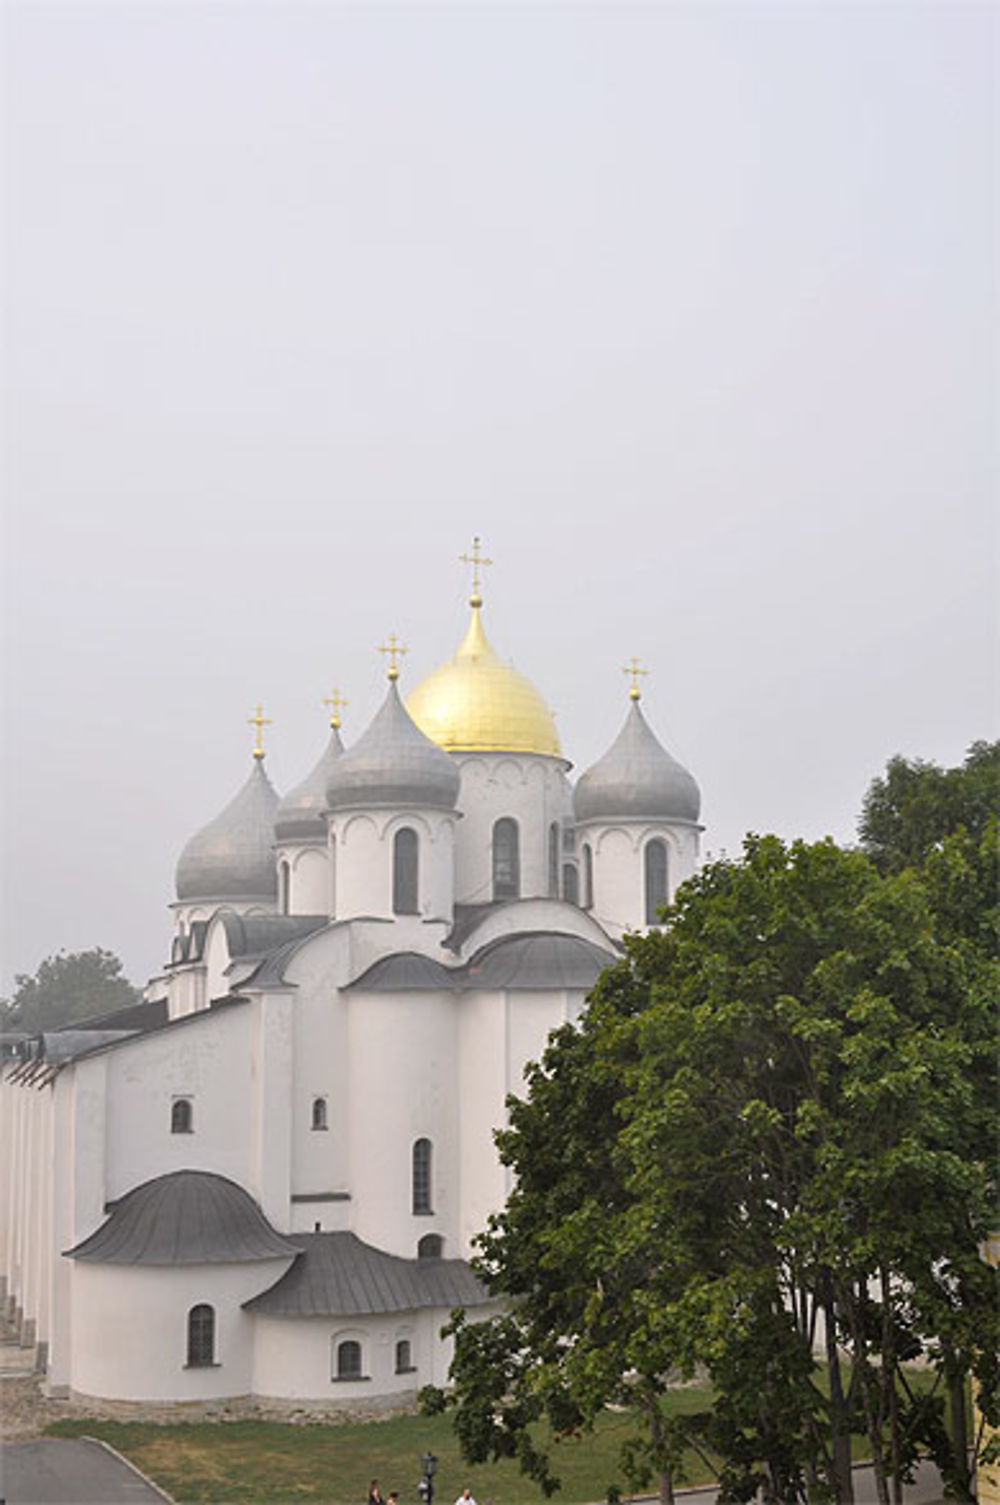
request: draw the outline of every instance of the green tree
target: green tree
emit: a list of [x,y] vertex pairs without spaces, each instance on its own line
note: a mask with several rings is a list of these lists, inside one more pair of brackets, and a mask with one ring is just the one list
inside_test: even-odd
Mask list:
[[888,763],[885,774],[873,780],[864,800],[858,828],[862,846],[880,872],[893,873],[908,868],[920,868],[945,839],[962,830],[977,846],[1000,812],[1000,742],[978,741],[972,744],[961,767],[946,770],[933,763],[896,756]]
[[[995,1286],[976,1249],[989,1224],[995,1189],[984,1165],[996,1134],[992,994],[997,971],[972,942],[934,915],[930,880],[910,870],[883,877],[862,853],[769,838],[749,838],[742,861],[711,864],[682,889],[662,931],[628,941],[628,959],[602,978],[580,1028],[555,1035],[498,1144],[517,1177],[515,1194],[483,1238],[479,1270],[509,1309],[492,1323],[456,1325],[457,1422],[469,1458],[513,1454],[547,1488],[554,1482],[531,1425],[544,1416],[558,1432],[587,1424],[604,1403],[629,1403],[646,1418],[622,1461],[632,1483],[659,1472],[661,1499],[668,1500],[683,1443],[722,1455],[722,1498],[852,1499],[847,1438],[859,1425],[868,1433],[882,1502],[899,1491],[920,1445],[933,1447],[960,1491],[963,1487],[962,1437],[949,1438],[938,1407],[907,1395],[901,1364],[923,1351],[949,1381],[984,1363],[996,1336]],[[708,1371],[719,1398],[710,1414],[668,1423],[659,1403],[668,1382],[697,1368]],[[817,1385],[813,1355],[820,1316],[825,1322],[828,1384]],[[985,1413],[996,1415],[996,1378],[983,1372]],[[934,861],[957,860],[944,840]]]
[[10,999],[0,1000],[0,1015],[3,1029],[35,1033],[58,1029],[68,1024],[106,1014],[139,1002],[142,994],[124,977],[122,963],[113,953],[101,947],[78,953],[60,952],[43,960],[33,976],[21,974],[15,977],[15,987]]

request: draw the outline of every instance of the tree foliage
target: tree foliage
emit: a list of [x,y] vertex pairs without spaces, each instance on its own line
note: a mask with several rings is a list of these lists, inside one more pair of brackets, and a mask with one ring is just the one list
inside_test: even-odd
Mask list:
[[[627,1405],[641,1421],[621,1459],[631,1486],[658,1476],[661,1499],[670,1500],[685,1445],[720,1459],[722,1500],[851,1499],[849,1433],[867,1433],[882,1502],[898,1494],[921,1449],[934,1453],[958,1497],[970,1497],[961,1390],[969,1372],[980,1380],[984,1415],[1000,1420],[993,1356],[1000,1342],[995,1276],[978,1256],[996,1206],[995,911],[995,815],[983,810],[982,781],[996,766],[990,749],[976,745],[961,800],[947,777],[924,786],[917,815],[895,815],[872,851],[876,805],[907,811],[906,782],[898,759],[866,800],[867,852],[749,837],[741,860],[712,863],[681,889],[662,929],[627,941],[627,957],[599,980],[581,1024],[555,1033],[497,1145],[516,1178],[512,1198],[481,1239],[477,1270],[506,1305],[503,1314],[479,1324],[454,1319],[456,1424],[469,1460],[510,1455],[549,1492],[558,1480],[535,1423],[546,1420],[558,1436],[587,1426],[606,1404]],[[666,1388],[694,1373],[708,1374],[718,1397],[710,1413],[669,1420],[661,1402]],[[943,1397],[910,1394],[903,1364],[921,1355],[940,1372]],[[814,1362],[818,1344],[826,1356],[822,1384]]]
[[0,1000],[0,1015],[3,1029],[35,1033],[58,1029],[68,1024],[102,1015],[138,1003],[142,994],[124,976],[122,963],[116,955],[101,947],[78,953],[60,952],[43,960],[33,976],[21,974],[15,977],[15,987],[10,999]]

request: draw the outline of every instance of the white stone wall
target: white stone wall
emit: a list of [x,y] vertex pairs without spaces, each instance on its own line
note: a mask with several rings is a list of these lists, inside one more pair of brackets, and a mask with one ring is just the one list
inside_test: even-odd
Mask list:
[[[456,835],[455,868],[455,900],[459,903],[484,903],[492,901],[492,830],[497,819],[512,817],[519,825],[521,897],[549,896],[549,826],[556,821],[561,829],[572,822],[571,790],[565,772],[567,765],[561,759],[523,754],[495,753],[453,753],[461,778],[459,806],[463,816]],[[561,874],[563,846],[559,846],[559,866]]]
[[[290,1258],[238,1264],[171,1267],[113,1265],[73,1261],[72,1365],[68,1383],[75,1394],[100,1398],[125,1398],[138,1401],[188,1401],[249,1395],[253,1387],[254,1319],[240,1308],[243,1301],[271,1286],[289,1266]],[[191,1307],[202,1302],[213,1306],[216,1315],[215,1366],[187,1366],[187,1318]]]
[[293,915],[313,915],[330,913],[330,856],[325,842],[321,838],[310,841],[283,841],[276,847],[276,862],[279,878],[279,907],[281,900],[281,865],[287,862],[289,873],[288,906],[286,912]]
[[331,876],[335,907],[334,918],[345,919],[361,916],[393,917],[393,842],[397,831],[408,826],[416,832],[419,840],[418,882],[419,893],[418,906],[420,917],[451,923],[454,897],[454,831],[456,816],[449,812],[416,810],[388,812],[338,811],[329,816]]
[[593,856],[594,903],[590,912],[603,928],[617,938],[626,931],[646,930],[645,907],[645,848],[648,841],[659,838],[666,843],[668,896],[671,900],[679,885],[694,874],[697,869],[700,828],[694,824],[644,821],[585,822],[575,829],[580,872],[580,903],[585,903],[585,880],[584,845],[589,843]]
[[[445,1385],[453,1349],[452,1340],[442,1343],[438,1335],[451,1312],[442,1308],[355,1318],[318,1317],[282,1318],[255,1315],[254,1392],[262,1398],[324,1400],[332,1405],[369,1404],[381,1396],[404,1395],[426,1384]],[[356,1381],[335,1380],[337,1343],[354,1340],[361,1344],[363,1379]],[[396,1342],[409,1340],[415,1373],[395,1373]]]

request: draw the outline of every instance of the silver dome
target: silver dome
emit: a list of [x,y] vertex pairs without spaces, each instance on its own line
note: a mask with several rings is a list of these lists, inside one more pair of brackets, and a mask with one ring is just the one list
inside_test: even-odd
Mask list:
[[275,812],[280,799],[264,771],[262,760],[257,759],[245,784],[218,816],[190,839],[181,854],[176,871],[176,892],[179,900],[256,898],[271,899],[276,897],[277,883],[273,852]]
[[391,681],[385,702],[361,738],[337,760],[328,780],[326,793],[328,808],[363,807],[414,807],[453,809],[458,798],[460,778],[452,758],[420,731],[403,706],[395,681]]
[[279,841],[300,838],[324,837],[326,833],[324,814],[326,807],[326,788],[335,764],[345,751],[338,730],[333,728],[324,752],[308,776],[284,796],[278,806],[275,822],[275,836]]
[[642,713],[637,700],[633,700],[622,730],[607,753],[579,778],[572,795],[576,822],[611,819],[668,819],[697,822],[700,811],[700,791],[692,775],[663,748]]

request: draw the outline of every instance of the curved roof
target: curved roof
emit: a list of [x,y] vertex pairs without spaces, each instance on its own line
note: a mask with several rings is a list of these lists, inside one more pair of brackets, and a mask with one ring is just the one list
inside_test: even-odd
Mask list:
[[334,763],[326,786],[327,806],[332,809],[351,807],[409,807],[453,809],[458,798],[460,778],[452,759],[417,727],[401,701],[395,680],[391,682],[383,705],[362,737]]
[[523,675],[496,655],[483,630],[479,605],[474,601],[471,623],[454,657],[422,681],[409,696],[406,704],[416,724],[440,746],[451,751],[499,751],[522,752],[561,757],[561,747],[551,711],[535,687]]
[[67,1252],[68,1257],[94,1262],[131,1265],[177,1265],[250,1262],[296,1255],[297,1247],[274,1230],[250,1195],[230,1179],[208,1172],[184,1170],[160,1176],[133,1189],[113,1205],[110,1216],[95,1233]]
[[301,1251],[300,1256],[270,1289],[243,1303],[245,1309],[257,1313],[287,1316],[355,1316],[432,1307],[479,1306],[491,1299],[463,1260],[407,1259],[387,1253],[363,1242],[350,1231],[291,1235],[289,1239]]
[[541,932],[503,937],[493,941],[471,957],[464,969],[465,986],[471,989],[502,989],[517,990],[563,988],[571,989],[592,987],[602,972],[619,959],[615,953],[578,936]]
[[664,749],[645,719],[637,701],[633,698],[625,723],[608,752],[579,778],[573,792],[574,813],[578,822],[613,819],[660,819],[698,822],[700,810],[700,791],[692,775]]
[[275,819],[275,835],[278,841],[300,838],[326,837],[325,811],[327,782],[335,764],[345,751],[337,728],[333,727],[324,752],[308,775],[281,799]]
[[393,953],[378,960],[347,986],[370,992],[427,991],[452,990],[462,975],[460,968],[447,968],[432,958],[415,952]]
[[279,797],[268,778],[261,759],[255,759],[250,775],[236,795],[215,819],[192,836],[181,853],[176,870],[176,892],[179,900],[255,898],[274,898],[278,890],[273,856],[274,819]]

